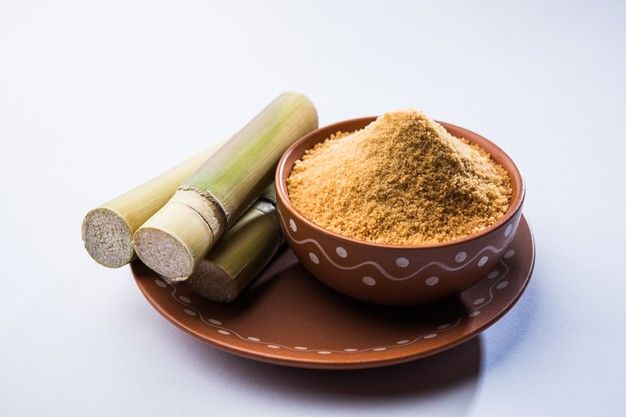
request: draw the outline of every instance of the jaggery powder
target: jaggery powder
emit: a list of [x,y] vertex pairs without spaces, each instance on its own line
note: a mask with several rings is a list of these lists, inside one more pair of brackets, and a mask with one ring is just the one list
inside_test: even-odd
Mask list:
[[349,134],[339,132],[306,152],[295,164],[287,181],[289,197],[294,206],[303,216],[324,228],[339,234],[361,240],[394,245],[421,245],[456,240],[490,226],[505,214],[510,204],[512,193],[510,178],[504,168],[497,164],[486,151],[464,139],[452,136],[443,127],[419,111],[410,110],[384,114],[363,129]]

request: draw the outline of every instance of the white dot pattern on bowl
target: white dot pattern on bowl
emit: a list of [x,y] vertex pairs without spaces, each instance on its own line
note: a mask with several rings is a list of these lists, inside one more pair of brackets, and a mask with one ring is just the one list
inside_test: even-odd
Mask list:
[[163,281],[160,279],[156,279],[155,282],[156,285],[162,288],[166,288],[167,286],[167,284]]
[[293,219],[289,219],[289,226],[292,231],[295,232],[297,231],[297,226],[294,220]]
[[396,259],[396,265],[399,267],[404,268],[408,267],[409,263],[409,261],[408,259],[403,257],[400,257]]
[[188,297],[184,296],[180,295],[182,296],[179,296],[179,300],[187,304],[190,304],[191,302],[191,301]]
[[369,276],[366,276],[362,278],[363,283],[368,286],[373,286],[376,284],[376,280],[373,278]]
[[503,255],[504,259],[508,259],[512,258],[515,254],[515,251],[513,250],[509,250]]
[[506,228],[504,234],[505,237],[507,237],[512,233],[513,229],[513,225],[511,224],[509,224]]
[[485,298],[479,298],[473,301],[474,306],[475,305],[479,305],[485,302],[486,301]]
[[503,289],[507,287],[509,283],[508,281],[501,281],[503,282],[499,282],[496,286],[497,289]]
[[[487,264],[490,257],[485,254],[489,252],[495,255],[499,254],[508,244],[510,239],[505,241],[500,247],[486,246],[470,257],[468,253],[464,251],[457,252],[454,258],[455,262],[453,266],[439,260],[434,260],[423,265],[418,265],[417,269],[407,274],[394,275],[385,269],[384,265],[370,259],[355,259],[358,257],[352,256],[354,264],[350,265],[342,264],[338,264],[336,255],[341,257],[345,250],[346,259],[348,258],[348,254],[344,247],[340,247],[334,246],[331,251],[323,247],[321,243],[309,237],[299,239],[294,235],[289,232],[290,227],[287,226],[285,220],[279,212],[279,217],[283,227],[287,231],[287,235],[292,245],[314,245],[318,249],[314,252],[307,252],[312,263],[318,264],[323,259],[328,262],[329,266],[336,268],[338,272],[345,271],[352,271],[367,267],[368,268],[376,268],[378,276],[368,271],[366,273],[377,281],[383,277],[389,280],[397,282],[403,281],[414,278],[418,278],[424,280],[432,273],[435,267],[448,272],[453,272],[477,265],[481,267]],[[395,259],[396,266],[403,269],[408,267],[411,263],[406,257],[399,257]],[[428,274],[425,278],[419,275],[426,270]]]
[[436,276],[431,276],[425,280],[426,285],[431,286],[437,285],[439,282],[439,278]]
[[184,309],[184,311],[187,315],[192,316],[197,316],[197,315],[196,311],[189,309]]
[[487,279],[491,280],[497,278],[500,272],[498,270],[494,270],[487,275]]
[[340,246],[339,245],[336,249],[336,253],[339,257],[343,258],[347,258],[348,255],[346,249]]

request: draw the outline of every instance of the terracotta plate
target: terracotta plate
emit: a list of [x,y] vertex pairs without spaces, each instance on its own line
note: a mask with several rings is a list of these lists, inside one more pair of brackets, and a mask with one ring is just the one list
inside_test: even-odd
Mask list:
[[489,271],[482,281],[452,299],[426,306],[404,307],[383,307],[354,300],[333,291],[308,274],[300,265],[290,249],[285,249],[254,284],[232,304],[220,304],[206,301],[182,287],[172,286],[138,261],[131,265],[138,286],[147,299],[163,316],[182,329],[208,343],[235,354],[262,361],[297,367],[339,369],[378,367],[408,361],[434,354],[468,340],[494,323],[508,311],[522,294],[530,278],[534,262],[534,243],[526,220],[522,219],[515,240],[495,269]]

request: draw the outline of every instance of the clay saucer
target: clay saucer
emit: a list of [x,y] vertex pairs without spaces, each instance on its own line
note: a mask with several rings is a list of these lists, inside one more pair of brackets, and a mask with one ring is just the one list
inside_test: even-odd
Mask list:
[[183,287],[172,286],[137,260],[131,266],[132,272],[141,291],[158,312],[181,329],[223,350],[252,359],[283,365],[306,368],[348,369],[384,366],[408,361],[428,356],[452,347],[475,336],[497,321],[514,305],[528,284],[534,264],[534,243],[527,221],[522,217],[514,240],[498,264],[487,272],[481,281],[456,296],[435,304],[406,307],[378,306],[346,297],[327,287],[304,270],[290,249],[286,248],[263,273],[261,277],[233,303],[223,304],[206,301]]

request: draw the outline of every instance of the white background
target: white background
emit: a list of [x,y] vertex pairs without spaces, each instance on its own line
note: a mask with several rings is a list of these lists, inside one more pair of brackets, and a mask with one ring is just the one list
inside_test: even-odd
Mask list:
[[[120,1],[0,1],[0,272],[0,416],[164,416],[335,415],[622,416],[626,414],[626,330],[625,223],[626,8],[623,2],[536,2],[312,2],[308,4],[280,3]],[[529,185],[525,210],[537,241],[537,265],[530,287],[511,313],[464,349],[478,349],[479,361],[470,365],[454,360],[460,349],[425,360],[386,369],[354,372],[309,371],[265,365],[227,355],[187,336],[160,317],[139,294],[128,269],[108,270],[93,263],[83,250],[79,234],[82,215],[89,209],[234,132],[276,95],[288,88],[306,93],[318,105],[321,124],[408,107],[421,108],[433,117],[473,129],[501,145],[520,164]]]

